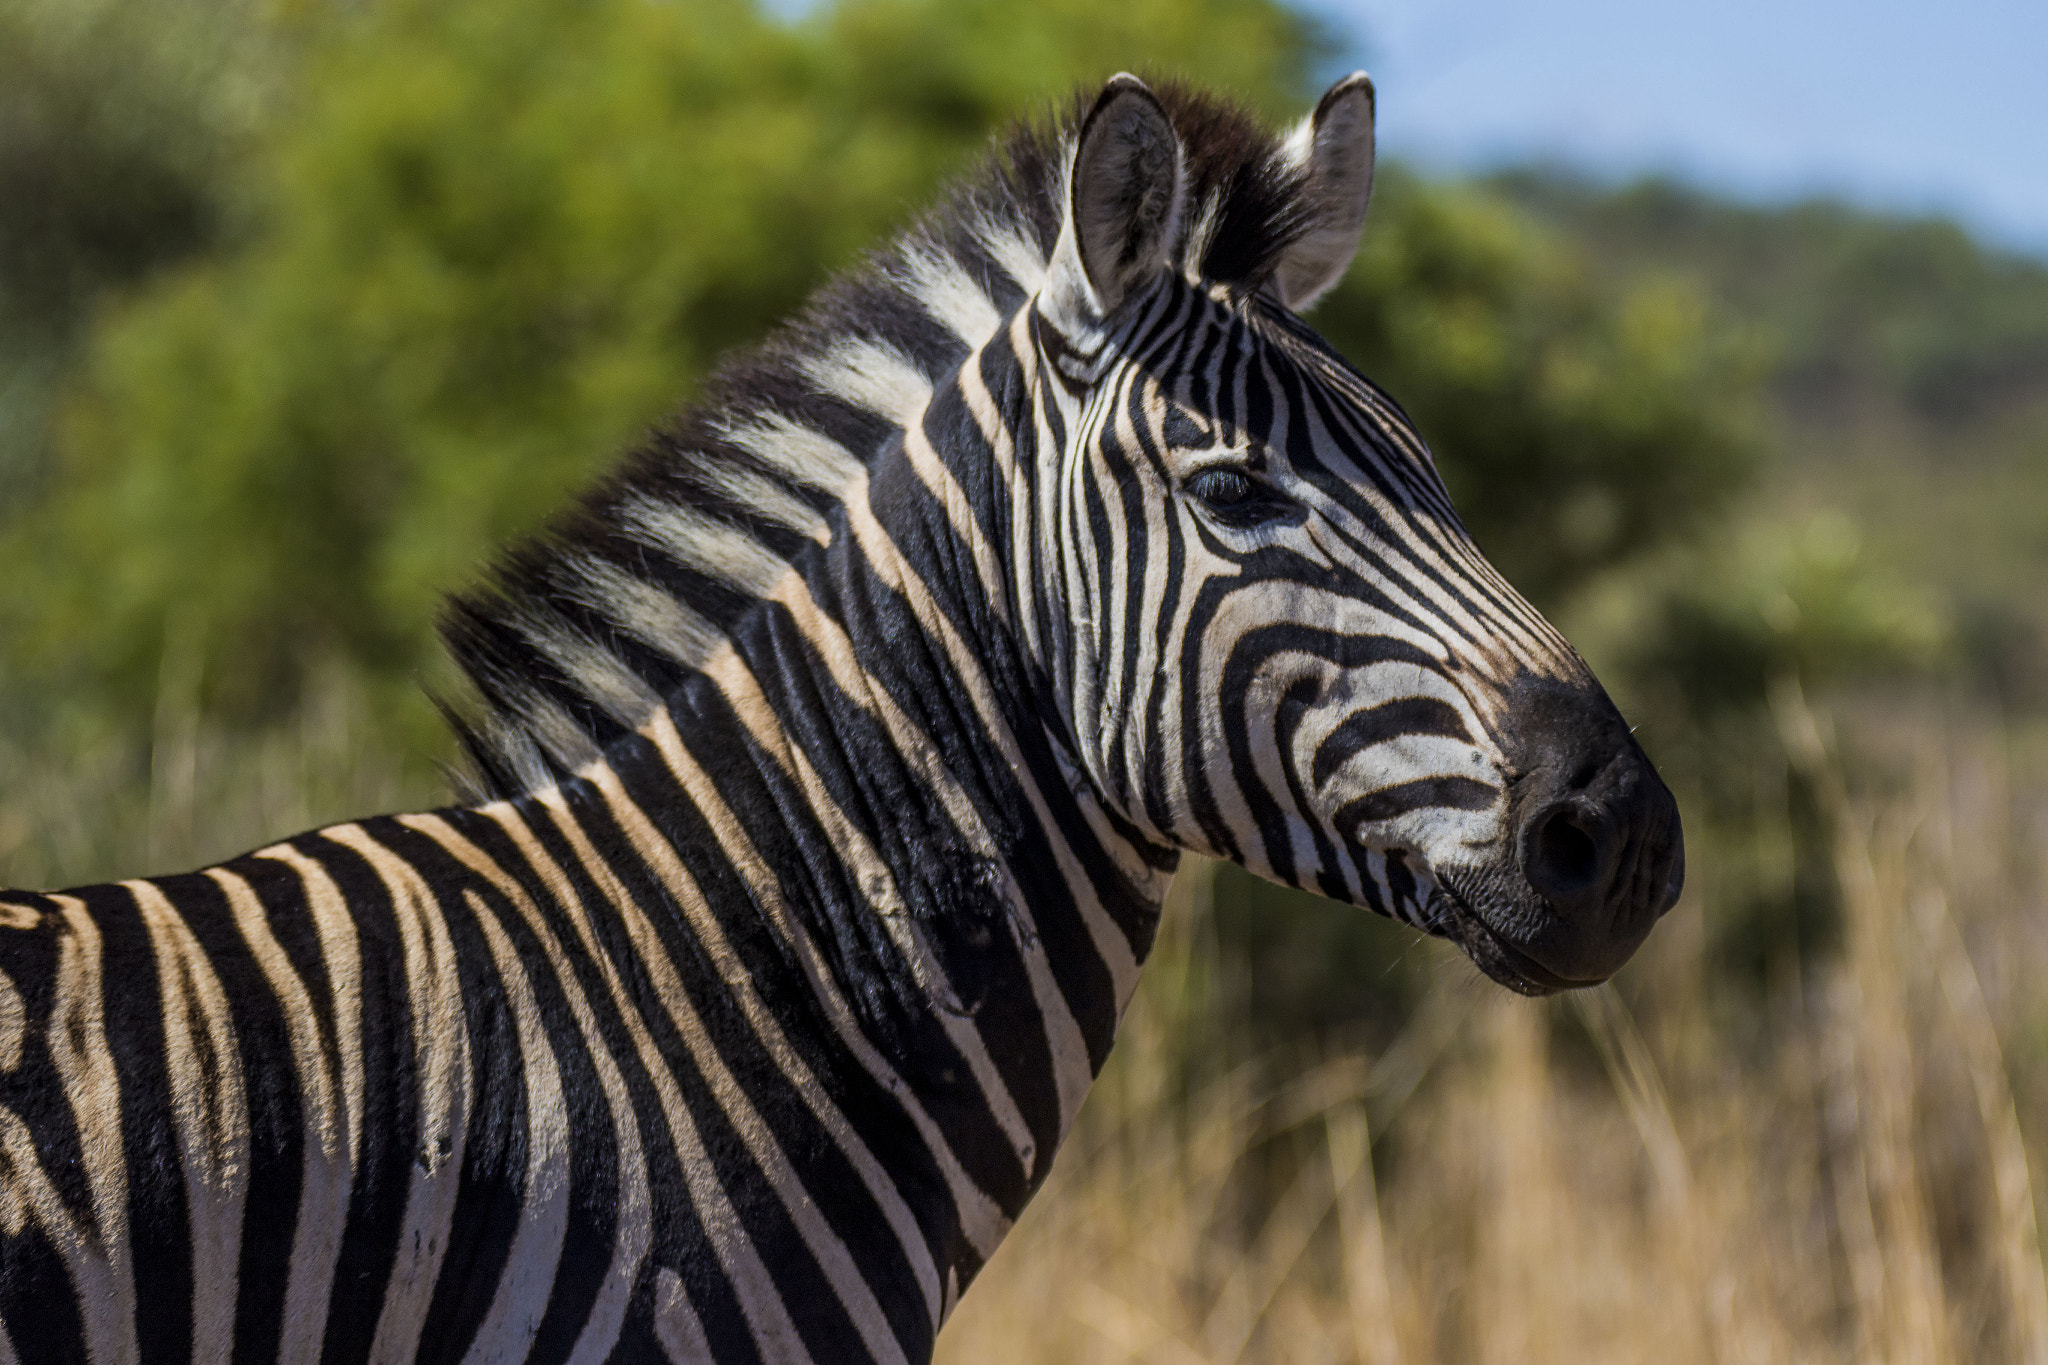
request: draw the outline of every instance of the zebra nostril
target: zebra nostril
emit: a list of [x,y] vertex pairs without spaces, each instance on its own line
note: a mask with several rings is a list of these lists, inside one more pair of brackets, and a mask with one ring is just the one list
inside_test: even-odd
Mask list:
[[1510,903],[1492,906],[1491,930],[1554,983],[1585,984],[1609,978],[1635,951],[1682,885],[1682,835],[1677,803],[1598,686],[1532,679],[1517,695],[1514,734],[1503,755],[1507,766],[1521,775],[1508,794],[1508,835],[1497,848],[1492,895],[1503,880],[1514,889]]
[[1533,825],[1524,845],[1523,870],[1533,888],[1566,913],[1582,908],[1581,903],[1596,895],[1602,883],[1606,848],[1611,841],[1611,822],[1577,805],[1560,805],[1541,815]]

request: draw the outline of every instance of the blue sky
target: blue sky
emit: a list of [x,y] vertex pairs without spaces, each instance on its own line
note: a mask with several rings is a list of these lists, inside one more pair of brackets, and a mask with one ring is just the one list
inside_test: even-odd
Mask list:
[[1376,78],[1383,147],[1426,165],[1472,170],[1511,160],[1553,157],[1614,178],[1655,170],[1756,199],[1830,192],[1883,208],[1952,214],[1990,241],[2048,258],[2048,0],[1946,0],[1941,4],[1867,0],[1728,0],[1682,4],[1621,0],[1309,0]]

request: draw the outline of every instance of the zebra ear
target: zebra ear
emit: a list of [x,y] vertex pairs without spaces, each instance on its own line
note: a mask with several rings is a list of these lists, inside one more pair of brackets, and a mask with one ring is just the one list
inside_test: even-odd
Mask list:
[[1307,190],[1315,225],[1284,253],[1273,278],[1282,302],[1297,312],[1306,310],[1340,280],[1355,254],[1371,195],[1374,160],[1375,91],[1370,79],[1362,70],[1337,81],[1287,139],[1284,154],[1307,173]]
[[1109,316],[1132,292],[1165,269],[1179,231],[1183,193],[1183,150],[1164,109],[1143,82],[1127,73],[1112,77],[1084,119],[1077,137],[1069,179],[1065,221],[1049,267],[1042,302],[1056,324],[1088,328]]

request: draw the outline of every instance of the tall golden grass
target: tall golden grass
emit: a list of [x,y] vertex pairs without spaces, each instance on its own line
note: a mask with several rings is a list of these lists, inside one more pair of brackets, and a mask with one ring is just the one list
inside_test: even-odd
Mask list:
[[[2048,1362],[2048,1306],[2027,1141],[2008,1071],[2007,1037],[2032,1025],[2024,966],[2038,957],[2040,894],[2011,817],[2026,804],[2002,775],[2003,734],[1951,734],[1924,712],[1873,725],[1876,744],[1908,770],[1880,796],[1852,791],[1822,719],[1789,684],[1771,702],[1783,755],[1820,810],[1843,912],[1839,950],[1776,964],[1760,1018],[1730,1019],[1701,978],[1700,946],[1716,878],[1701,875],[1626,983],[1543,1003],[1508,997],[1436,945],[1436,983],[1397,1041],[1377,1054],[1222,1056],[1193,1087],[1176,1089],[1170,1062],[1187,1048],[1189,984],[1228,970],[1207,933],[1209,869],[1185,873],[1121,1043],[1046,1187],[961,1305],[940,1346],[942,1362],[1339,1362],[1612,1363]],[[1976,963],[1999,962],[1996,1000]]]
[[[1819,813],[1843,915],[1838,946],[1775,960],[1760,996],[1716,989],[1704,944],[1739,883],[1790,876],[1783,797],[1735,836],[1695,827],[1688,895],[1617,985],[1548,1002],[1517,1000],[1482,980],[1444,944],[1419,945],[1431,984],[1393,1042],[1378,1048],[1300,1043],[1261,1053],[1228,1007],[1233,952],[1216,934],[1213,867],[1185,871],[1116,1051],[1044,1189],[960,1306],[940,1345],[943,1362],[1360,1362],[1364,1365],[1829,1362],[2048,1362],[2048,1293],[2035,1217],[2040,1133],[2048,1133],[2048,1011],[2030,985],[2048,959],[2038,841],[2048,785],[2017,782],[2013,732],[1921,706],[1859,716],[1859,765],[1840,760],[1829,721],[1788,685],[1773,695],[1778,781],[1800,781]],[[379,756],[364,698],[342,682],[318,691],[295,724],[255,738],[217,733],[167,704],[145,755],[108,744],[57,763],[34,748],[0,749],[0,885],[48,885],[194,865],[342,815],[432,803],[436,784]]]
[[0,886],[48,888],[188,869],[215,862],[315,826],[371,813],[433,806],[447,801],[446,783],[431,768],[394,759],[368,694],[343,671],[320,676],[288,719],[260,732],[224,729],[201,718],[191,687],[181,683],[175,659],[167,666],[150,734],[142,741],[112,732],[33,736],[24,724],[0,728]]

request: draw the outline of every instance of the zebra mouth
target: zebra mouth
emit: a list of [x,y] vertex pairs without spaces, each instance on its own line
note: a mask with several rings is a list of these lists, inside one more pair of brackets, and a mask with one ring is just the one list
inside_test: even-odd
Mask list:
[[1449,876],[1439,875],[1428,902],[1429,931],[1456,944],[1479,970],[1496,983],[1525,996],[1542,997],[1597,983],[1565,979],[1541,965],[1500,936],[1451,884]]

